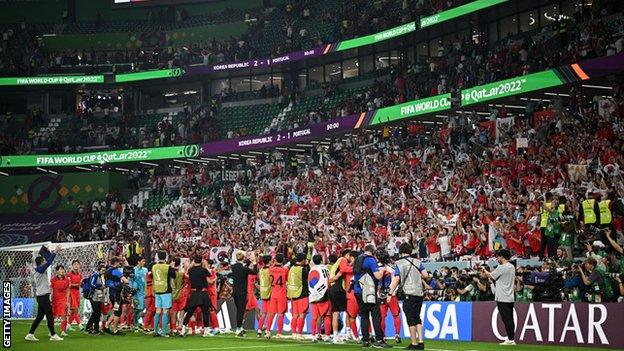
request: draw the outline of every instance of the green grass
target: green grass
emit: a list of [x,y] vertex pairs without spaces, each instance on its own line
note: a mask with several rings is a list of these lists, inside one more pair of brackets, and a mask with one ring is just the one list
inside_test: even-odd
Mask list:
[[[195,351],[243,350],[274,351],[294,349],[298,351],[315,350],[357,350],[361,349],[360,345],[350,344],[336,346],[324,343],[314,344],[308,341],[299,342],[288,340],[268,340],[256,338],[255,333],[251,334],[243,338],[236,338],[231,334],[208,338],[197,336],[162,338],[155,338],[141,334],[128,333],[124,336],[111,336],[106,334],[99,336],[90,336],[77,331],[72,332],[61,342],[52,342],[48,340],[45,321],[40,325],[35,334],[41,340],[37,342],[28,342],[24,340],[30,325],[30,321],[12,321],[12,345],[11,349],[23,351],[37,350],[46,351],[95,351],[99,350],[114,351]],[[576,351],[586,350],[599,351],[608,349],[555,346],[521,345],[513,347],[504,347],[490,343],[465,342],[426,341],[426,349],[433,351],[499,351],[504,348],[516,351],[553,351],[557,350]],[[404,349],[407,344],[407,339],[402,344],[395,346],[395,350]],[[391,345],[395,345],[393,341],[388,340]]]

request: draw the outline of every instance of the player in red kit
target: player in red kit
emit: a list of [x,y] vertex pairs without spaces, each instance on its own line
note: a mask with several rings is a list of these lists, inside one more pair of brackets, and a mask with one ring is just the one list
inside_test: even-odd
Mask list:
[[55,270],[57,274],[50,280],[50,285],[52,292],[51,299],[52,305],[53,317],[61,319],[61,337],[67,336],[66,330],[67,328],[67,313],[69,302],[69,293],[70,281],[66,274],[65,269],[63,265],[57,265]]
[[359,313],[359,306],[356,299],[354,291],[351,287],[351,283],[353,275],[353,264],[358,253],[353,251],[340,263],[339,270],[340,274],[345,277],[347,303],[346,314],[346,323],[351,331],[353,340],[359,340],[356,321]]
[[271,328],[274,316],[277,314],[277,337],[282,339],[282,333],[284,321],[284,313],[286,313],[288,305],[286,285],[288,276],[288,268],[283,266],[284,258],[284,254],[278,253],[275,257],[275,262],[273,266],[269,268],[269,274],[271,285],[271,296],[269,302],[269,312],[266,321],[266,338],[271,338]]
[[67,275],[70,282],[69,291],[69,305],[70,311],[67,322],[70,326],[74,322],[78,325],[79,329],[81,326],[81,321],[80,316],[78,311],[80,304],[80,286],[82,282],[83,277],[81,271],[81,265],[80,261],[76,259],[72,261],[72,269]]
[[[401,311],[399,305],[397,296],[391,296],[390,301],[383,300],[380,306],[381,318],[381,327],[385,335],[386,327],[386,317],[389,309],[392,314],[394,323],[395,331],[395,339],[396,343],[401,343],[400,331],[401,329]],[[387,271],[385,271],[381,283],[382,289],[389,289],[394,274]],[[388,257],[386,262],[389,262],[389,255]],[[391,269],[387,264],[386,265],[387,268]]]
[[146,275],[146,290],[145,305],[146,310],[143,322],[144,329],[147,334],[151,334],[152,332],[150,326],[154,325],[153,324],[153,320],[156,309],[155,308],[155,298],[153,292],[152,284],[153,284],[151,271],[148,270],[148,272]]
[[260,320],[261,315],[257,299],[255,294],[256,282],[257,274],[249,274],[248,277],[247,294],[247,298],[246,311],[255,311],[256,320]]
[[[219,327],[217,315],[218,307],[217,303],[218,301],[218,296],[216,288],[217,270],[214,266],[214,262],[212,259],[208,259],[207,262],[210,275],[208,279],[208,293],[211,304],[210,311],[210,319],[209,324],[215,334]],[[208,325],[208,321],[206,321],[206,325]]]

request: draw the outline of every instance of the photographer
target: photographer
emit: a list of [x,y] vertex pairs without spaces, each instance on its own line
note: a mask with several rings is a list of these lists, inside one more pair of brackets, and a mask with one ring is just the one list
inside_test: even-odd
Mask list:
[[474,286],[477,288],[476,294],[476,301],[492,301],[494,298],[489,280],[487,274],[484,272],[490,272],[486,266],[483,266],[483,270],[480,271],[477,276],[473,276],[472,278]]
[[604,272],[597,268],[598,262],[592,257],[588,257],[583,266],[588,273],[587,275],[584,270],[579,270],[584,284],[588,287],[589,301],[595,303],[600,303],[609,301],[612,297],[612,293],[610,285],[606,283]]
[[405,349],[412,350],[424,350],[424,337],[422,327],[422,322],[420,318],[420,313],[423,301],[423,278],[427,278],[428,274],[420,261],[411,257],[413,249],[409,243],[402,243],[399,249],[400,258],[395,262],[394,275],[390,288],[390,296],[388,296],[388,304],[397,294],[399,286],[405,295],[404,299],[403,306],[410,332],[411,344]]
[[362,344],[364,348],[370,346],[370,336],[369,332],[370,326],[370,318],[372,317],[376,340],[373,345],[377,348],[391,348],[386,342],[381,327],[381,318],[379,302],[377,296],[377,291],[378,283],[383,277],[384,272],[378,268],[378,263],[373,255],[374,247],[371,243],[364,247],[364,253],[357,257],[354,263],[354,291],[360,310],[360,317],[362,336]]
[[587,288],[581,276],[581,271],[582,269],[579,265],[575,264],[571,266],[571,270],[564,281],[564,291],[569,291],[569,300],[572,302],[581,302],[579,301],[587,302],[586,292]]
[[107,328],[103,329],[107,333],[115,335],[122,335],[122,333],[118,330],[119,320],[122,313],[122,300],[121,289],[123,284],[128,284],[129,281],[120,268],[122,264],[122,260],[116,256],[111,259],[111,266],[106,270],[105,277],[105,285],[109,290],[110,303],[112,304],[113,309],[113,313],[107,322]]
[[510,252],[505,249],[497,251],[496,257],[499,264],[494,271],[490,273],[483,267],[481,267],[483,274],[490,278],[494,282],[495,288],[495,299],[500,315],[505,327],[507,338],[501,345],[515,345],[515,325],[513,316],[514,296],[515,266],[509,262],[511,257]]
[[105,304],[109,302],[109,294],[108,289],[105,285],[105,277],[106,269],[105,265],[101,264],[97,267],[97,271],[93,273],[89,279],[90,292],[89,293],[89,298],[92,308],[92,313],[86,325],[85,329],[89,334],[98,335],[100,334],[100,329],[101,310],[102,304]]

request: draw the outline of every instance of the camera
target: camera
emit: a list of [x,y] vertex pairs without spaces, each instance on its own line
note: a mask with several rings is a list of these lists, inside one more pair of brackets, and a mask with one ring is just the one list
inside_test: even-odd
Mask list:
[[121,291],[122,295],[127,296],[133,296],[137,293],[138,289],[132,288],[129,284],[125,283],[126,284],[122,284]]
[[124,277],[129,278],[133,278],[134,276],[134,268],[131,266],[125,266],[124,268],[123,266],[123,271],[122,273]]

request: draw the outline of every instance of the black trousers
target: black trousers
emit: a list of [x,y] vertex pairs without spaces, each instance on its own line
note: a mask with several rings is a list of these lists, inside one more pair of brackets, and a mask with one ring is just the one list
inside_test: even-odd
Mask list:
[[205,304],[201,304],[203,305],[194,306],[190,306],[184,309],[185,313],[183,324],[185,326],[187,326],[190,320],[193,316],[196,309],[198,306],[201,310],[202,314],[202,319],[205,326],[209,326],[210,316],[210,306]]
[[192,289],[192,291],[184,308],[185,314],[183,321],[183,325],[186,326],[194,314],[195,310],[199,307],[202,313],[202,320],[204,321],[204,325],[209,326],[211,303],[208,294],[204,291]]
[[54,328],[54,319],[51,306],[50,299],[50,293],[44,295],[36,297],[38,308],[37,315],[31,326],[29,333],[33,335],[35,331],[44,317],[45,316],[47,323],[48,328],[52,336],[56,334]]
[[377,341],[384,341],[384,334],[381,325],[381,316],[380,307],[378,303],[372,304],[366,303],[365,304],[360,293],[355,295],[359,306],[359,313],[361,326],[362,340],[364,342],[370,342],[370,336],[369,332],[370,326],[370,318],[372,317],[375,336]]
[[89,299],[90,302],[92,307],[92,312],[87,323],[86,328],[87,331],[93,330],[95,332],[99,332],[100,321],[101,317],[101,310],[102,304],[101,302],[97,302],[92,299]]
[[540,228],[541,234],[541,239],[539,256],[540,260],[544,258],[544,253],[547,248],[549,258],[555,257],[559,239],[556,235],[550,238],[544,234],[545,232],[545,228]]
[[513,316],[513,312],[514,302],[497,302],[497,305],[500,316],[504,324],[507,336],[509,340],[515,340],[515,326]]
[[246,294],[244,295],[233,295],[234,302],[236,307],[236,326],[237,328],[241,328],[242,326],[245,312],[247,303],[247,298]]

